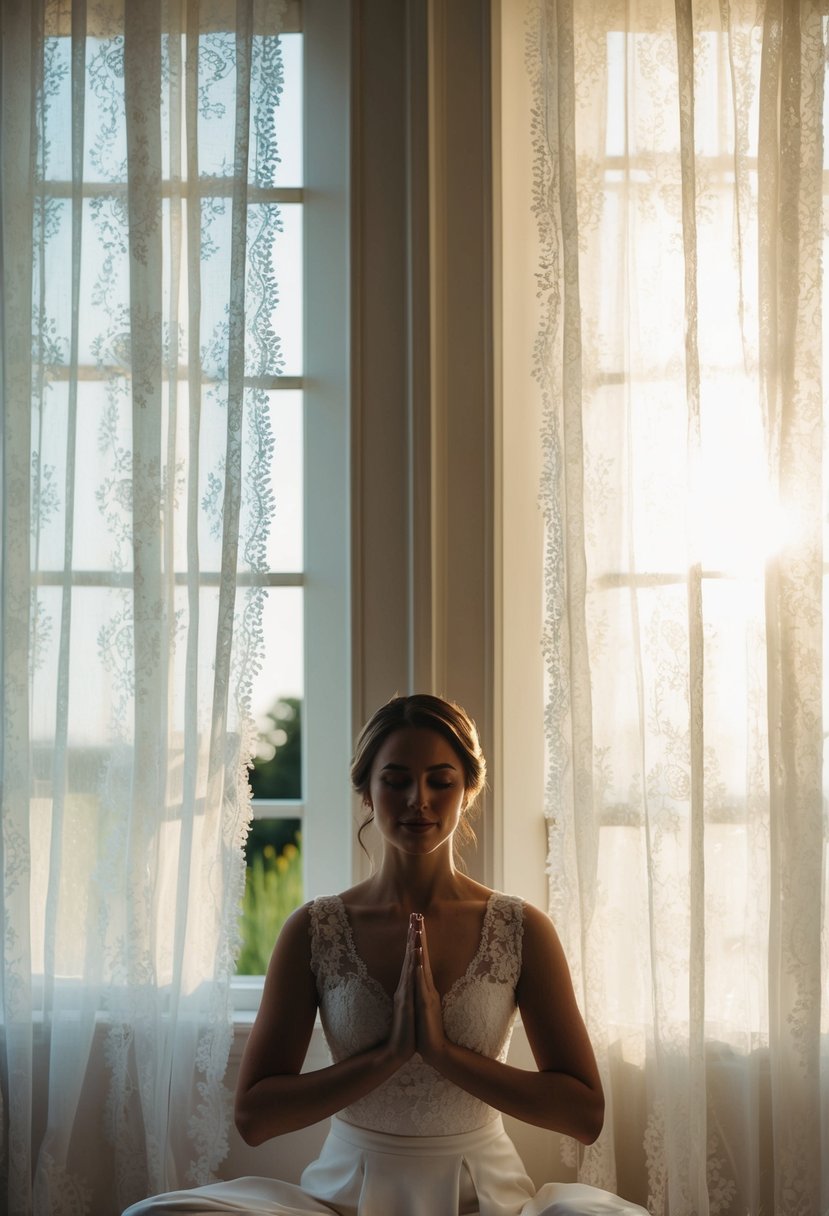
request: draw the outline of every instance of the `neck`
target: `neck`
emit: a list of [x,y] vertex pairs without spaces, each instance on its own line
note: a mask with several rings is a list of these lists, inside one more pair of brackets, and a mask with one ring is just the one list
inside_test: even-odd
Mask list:
[[432,905],[442,900],[456,898],[464,879],[455,866],[453,854],[450,847],[444,854],[443,849],[424,857],[412,857],[391,849],[385,850],[379,871],[375,877],[375,891],[380,899],[400,905],[404,911],[425,913]]

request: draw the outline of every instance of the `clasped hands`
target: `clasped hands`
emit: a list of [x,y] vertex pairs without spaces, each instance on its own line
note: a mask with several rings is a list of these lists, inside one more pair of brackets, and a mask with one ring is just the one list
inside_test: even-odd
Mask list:
[[410,918],[405,954],[399,982],[394,997],[394,1009],[389,1045],[402,1064],[417,1051],[426,1062],[435,1065],[447,1042],[444,1033],[441,998],[434,985],[430,966],[424,919],[420,913],[413,913]]

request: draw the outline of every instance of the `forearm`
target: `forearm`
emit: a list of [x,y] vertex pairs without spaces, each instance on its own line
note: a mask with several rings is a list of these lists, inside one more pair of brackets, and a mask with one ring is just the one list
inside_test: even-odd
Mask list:
[[311,1125],[334,1114],[366,1095],[394,1074],[403,1062],[388,1045],[380,1045],[319,1070],[297,1074],[281,1074],[264,1077],[236,1098],[235,1119],[238,1130],[247,1144],[258,1145],[276,1136]]
[[601,1130],[604,1113],[604,1099],[601,1091],[567,1073],[523,1070],[482,1055],[445,1039],[440,1050],[430,1055],[429,1063],[447,1079],[491,1106],[522,1121],[570,1135],[586,1144],[595,1140]]

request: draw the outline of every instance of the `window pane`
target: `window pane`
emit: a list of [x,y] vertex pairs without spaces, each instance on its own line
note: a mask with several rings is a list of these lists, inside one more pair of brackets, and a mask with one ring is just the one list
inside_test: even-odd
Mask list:
[[263,772],[255,780],[257,797],[301,799],[302,795],[301,707],[304,693],[303,649],[303,596],[301,588],[278,587],[267,590],[263,610],[264,652],[262,669],[253,682],[252,711],[257,723],[260,738],[258,766]]
[[303,901],[302,861],[300,823],[299,819],[255,819],[246,844],[247,875],[241,920],[242,945],[237,968],[238,975],[261,975],[265,973],[275,940],[286,919]]
[[271,571],[298,572],[303,568],[303,396],[301,391],[281,390],[266,394],[274,443],[270,465],[271,487],[273,503],[266,553],[267,566]]
[[[73,587],[71,594],[71,633],[68,674],[68,742],[71,747],[83,748],[107,745],[120,736],[119,715],[125,713],[132,694],[131,650],[122,642],[131,629],[131,591],[114,587]],[[54,740],[58,711],[58,681],[62,620],[62,587],[40,586],[33,600],[33,664],[30,707],[32,738],[37,741]]]
[[259,716],[259,739],[250,778],[253,797],[258,799],[279,800],[301,800],[302,794],[302,702],[298,696],[278,697],[263,715]]
[[303,183],[302,90],[302,33],[283,34],[280,39],[282,52],[283,74],[283,88],[278,101],[277,130],[277,148],[279,160],[273,183],[278,187],[300,187]]
[[[280,367],[273,370],[287,376],[300,376],[303,372],[303,207],[297,204],[283,204],[278,208],[279,226],[271,246],[272,272],[276,287],[276,298],[271,317],[271,325],[279,340]],[[259,222],[259,212],[265,208],[251,205],[248,210],[250,231],[255,231]]]

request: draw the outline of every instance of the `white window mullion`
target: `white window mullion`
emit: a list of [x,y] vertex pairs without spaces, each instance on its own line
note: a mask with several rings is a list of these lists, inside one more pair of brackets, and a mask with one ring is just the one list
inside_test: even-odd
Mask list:
[[305,105],[305,462],[305,606],[306,690],[303,735],[305,810],[303,841],[306,898],[343,889],[351,883],[352,821],[348,774],[351,748],[350,512],[349,425],[350,403],[349,316],[349,209],[350,113],[349,90],[350,5],[343,0],[310,0],[303,5]]

